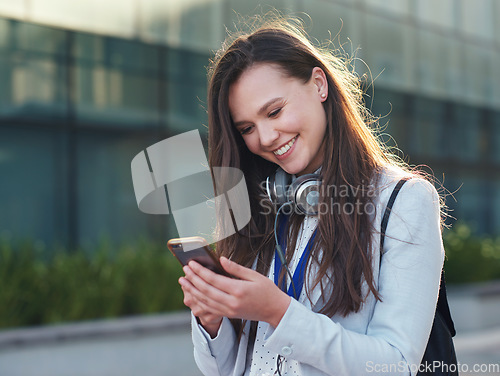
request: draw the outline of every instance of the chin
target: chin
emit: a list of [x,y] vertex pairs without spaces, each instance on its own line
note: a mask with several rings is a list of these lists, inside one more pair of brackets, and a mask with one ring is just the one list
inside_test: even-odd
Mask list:
[[306,172],[303,171],[306,169],[302,168],[284,168],[282,167],[288,174],[293,175],[298,175],[296,176],[304,175]]

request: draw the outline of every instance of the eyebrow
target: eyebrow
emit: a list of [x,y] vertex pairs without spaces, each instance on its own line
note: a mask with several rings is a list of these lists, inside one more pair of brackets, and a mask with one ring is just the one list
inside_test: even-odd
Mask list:
[[[277,98],[273,98],[268,101],[258,110],[257,114],[261,115],[263,113],[272,105],[277,102],[283,100],[283,97],[275,97]],[[247,121],[241,121],[233,123],[236,128],[237,127],[245,124],[249,122]]]

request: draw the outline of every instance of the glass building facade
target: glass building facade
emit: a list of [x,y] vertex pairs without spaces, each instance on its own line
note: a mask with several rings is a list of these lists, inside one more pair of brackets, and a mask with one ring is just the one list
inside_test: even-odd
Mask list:
[[206,136],[206,67],[214,49],[218,48],[225,34],[224,24],[230,27],[242,15],[260,14],[272,8],[304,18],[310,36],[322,41],[330,38],[347,53],[356,55],[355,68],[359,74],[370,73],[373,84],[367,91],[368,106],[380,119],[387,144],[397,147],[411,165],[426,164],[454,197],[446,198],[452,216],[470,224],[478,232],[500,235],[500,3],[492,0],[344,0],[288,0],[259,2],[244,0],[112,0],[105,2],[80,0],[69,3],[62,0],[35,0],[20,2],[0,0],[0,216],[0,236],[74,245],[94,244],[103,237],[124,243],[143,236],[162,241],[176,234],[172,218],[142,214],[137,208],[130,171],[130,162],[135,155],[148,146],[167,137],[194,129]]

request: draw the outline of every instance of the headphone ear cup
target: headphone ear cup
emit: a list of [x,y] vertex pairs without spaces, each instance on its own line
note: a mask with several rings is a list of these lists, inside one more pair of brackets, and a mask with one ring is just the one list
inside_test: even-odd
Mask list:
[[286,203],[291,201],[291,197],[289,195],[289,190],[291,182],[291,176],[282,169],[280,167],[276,172],[274,178],[274,190],[277,204],[282,205]]
[[289,188],[291,181],[291,176],[286,173],[285,171],[280,168],[278,168],[274,174],[266,179],[266,188],[267,194],[271,202],[275,205],[283,205],[284,203],[291,202],[288,194]]
[[321,183],[321,177],[317,174],[308,174],[301,176],[294,181],[290,187],[290,191],[291,199],[298,210],[303,214],[310,215],[314,215],[318,214],[319,204],[319,191]]
[[274,205],[280,206],[286,203],[291,203],[300,213],[308,215],[317,215],[319,206],[319,191],[321,183],[321,177],[317,174],[308,174],[298,177],[292,184],[292,176],[279,167],[274,174],[266,179],[266,189],[268,197]]

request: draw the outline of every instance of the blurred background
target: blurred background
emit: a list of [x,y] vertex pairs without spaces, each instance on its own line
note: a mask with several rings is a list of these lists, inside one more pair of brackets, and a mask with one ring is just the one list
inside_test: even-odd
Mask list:
[[[444,231],[451,306],[460,328],[466,331],[500,328],[500,2],[494,0],[0,0],[0,374],[19,360],[14,354],[27,354],[46,340],[54,345],[67,333],[67,338],[81,338],[81,330],[55,323],[134,316],[113,333],[179,331],[171,328],[188,328],[177,279],[182,271],[164,248],[167,240],[177,235],[172,217],[147,215],[138,210],[132,185],[130,162],[135,155],[158,140],[198,128],[206,145],[206,65],[239,16],[261,14],[274,8],[284,13],[301,16],[311,37],[323,42],[332,38],[334,46],[357,58],[353,67],[359,75],[367,74],[366,105],[380,118],[385,141],[412,165],[424,164],[448,192],[446,202],[454,219],[447,219],[452,228]],[[99,369],[78,374],[115,374]],[[191,374],[184,369],[165,374]],[[14,367],[7,374],[24,374]],[[180,340],[191,353],[189,340]],[[102,343],[108,327],[96,342]]]

